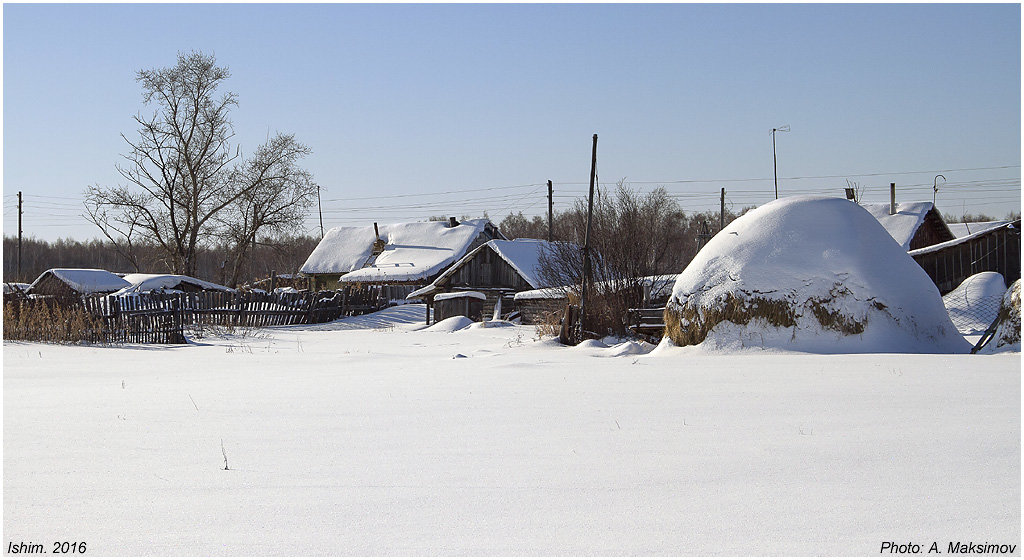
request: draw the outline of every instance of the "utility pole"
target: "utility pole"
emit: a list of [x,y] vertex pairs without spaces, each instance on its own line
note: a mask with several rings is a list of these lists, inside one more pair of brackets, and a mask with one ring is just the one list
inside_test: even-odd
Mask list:
[[720,207],[720,231],[724,230],[725,220],[725,187],[721,188]]
[[588,290],[589,285],[592,280],[592,269],[590,240],[596,171],[597,147],[598,136],[595,132],[593,136],[592,161],[589,190],[587,223],[586,227],[583,251],[583,267],[579,317],[575,338],[577,343],[582,340]]
[[553,241],[553,191],[552,180],[547,180],[548,192],[548,240],[549,242]]
[[778,200],[778,191],[777,168],[777,162],[776,147],[775,136],[776,132],[790,132],[790,125],[784,125],[782,126],[773,128],[771,133],[773,144],[773,162],[775,182],[775,199]]
[[18,251],[17,274],[17,280],[22,282],[22,241],[23,233],[22,226],[23,200],[22,193],[20,190],[18,193]]
[[322,215],[322,209],[320,193],[320,186],[318,183],[317,188],[318,210],[319,215],[321,234],[321,240],[324,236],[324,231]]

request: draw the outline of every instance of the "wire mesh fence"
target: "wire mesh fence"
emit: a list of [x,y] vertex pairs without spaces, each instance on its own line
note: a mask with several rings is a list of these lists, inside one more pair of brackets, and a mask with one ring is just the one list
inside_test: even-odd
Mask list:
[[950,293],[942,299],[950,318],[954,325],[961,334],[967,336],[983,334],[996,318],[1000,308],[1003,294],[972,294],[964,290]]

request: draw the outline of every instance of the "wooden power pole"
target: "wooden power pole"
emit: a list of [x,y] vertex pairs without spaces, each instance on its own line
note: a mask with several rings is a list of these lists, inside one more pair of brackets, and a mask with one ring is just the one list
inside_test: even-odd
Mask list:
[[553,241],[553,190],[552,181],[548,179],[547,183],[548,189],[548,240],[549,242]]
[[23,233],[22,226],[23,200],[22,193],[20,190],[18,193],[18,250],[17,273],[17,281],[22,282],[22,241]]
[[583,337],[583,331],[589,285],[592,281],[592,268],[590,240],[592,225],[592,218],[596,170],[597,148],[598,134],[593,134],[592,159],[589,188],[587,224],[585,234],[583,252],[583,265],[580,310],[576,331],[575,342],[581,341]]
[[324,236],[324,231],[322,215],[322,209],[320,193],[320,186],[318,183],[317,188],[318,209],[320,225],[321,235],[322,240]]
[[720,207],[720,231],[724,230],[725,220],[725,187],[721,188]]

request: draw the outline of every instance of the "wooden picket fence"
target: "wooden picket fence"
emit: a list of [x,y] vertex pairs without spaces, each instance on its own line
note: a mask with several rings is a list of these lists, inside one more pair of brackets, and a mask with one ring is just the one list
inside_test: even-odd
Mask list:
[[185,343],[185,329],[212,325],[234,327],[258,327],[320,323],[334,320],[346,312],[342,295],[336,292],[264,293],[199,292],[167,294],[152,293],[122,296],[88,296],[81,299],[82,306],[93,315],[101,319],[104,325],[105,342],[175,344]]

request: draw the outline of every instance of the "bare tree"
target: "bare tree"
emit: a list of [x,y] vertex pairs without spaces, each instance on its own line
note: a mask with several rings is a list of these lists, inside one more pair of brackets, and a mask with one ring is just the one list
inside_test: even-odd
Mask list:
[[539,239],[546,239],[548,234],[548,228],[547,221],[540,216],[535,216],[531,219],[527,219],[520,210],[519,212],[509,214],[502,220],[498,226],[503,235],[510,239],[522,238]]
[[244,193],[215,218],[218,234],[231,248],[232,271],[229,285],[236,286],[258,234],[277,237],[290,234],[301,228],[307,209],[316,202],[317,186],[310,173],[298,167],[298,161],[310,153],[310,149],[296,141],[293,136],[278,134],[266,144],[257,149],[256,154],[234,170],[231,180],[241,186]]
[[[594,261],[593,305],[589,305],[586,330],[601,334],[607,332],[624,333],[624,319],[628,308],[640,306],[651,292],[665,289],[671,280],[661,275],[680,273],[685,263],[678,248],[686,234],[685,214],[662,187],[643,195],[628,188],[620,180],[613,196],[600,192],[595,198],[591,242],[597,256]],[[542,281],[551,286],[570,286],[571,290],[578,293],[583,263],[581,251],[586,223],[586,201],[577,201],[576,206],[560,220],[569,222],[560,228],[570,243],[557,243],[540,258]]]
[[[243,198],[253,197],[255,192],[276,179],[274,162],[289,161],[294,166],[296,142],[290,137],[279,137],[260,148],[251,160],[232,166],[241,157],[240,150],[231,144],[234,133],[229,115],[238,97],[230,92],[218,95],[217,90],[229,76],[228,68],[216,66],[215,56],[192,52],[180,54],[174,67],[138,71],[137,80],[142,85],[144,105],[153,108],[150,115],[137,114],[138,138],[133,140],[122,134],[130,149],[123,157],[127,163],[116,168],[128,184],[111,188],[92,186],[86,192],[87,217],[98,226],[106,237],[130,254],[131,244],[146,243],[160,247],[168,268],[176,273],[195,275],[199,247],[215,238],[226,221],[216,219]],[[282,149],[286,153],[271,155],[273,149]],[[268,173],[262,175],[257,172],[262,165]],[[309,151],[303,146],[302,156]]]

